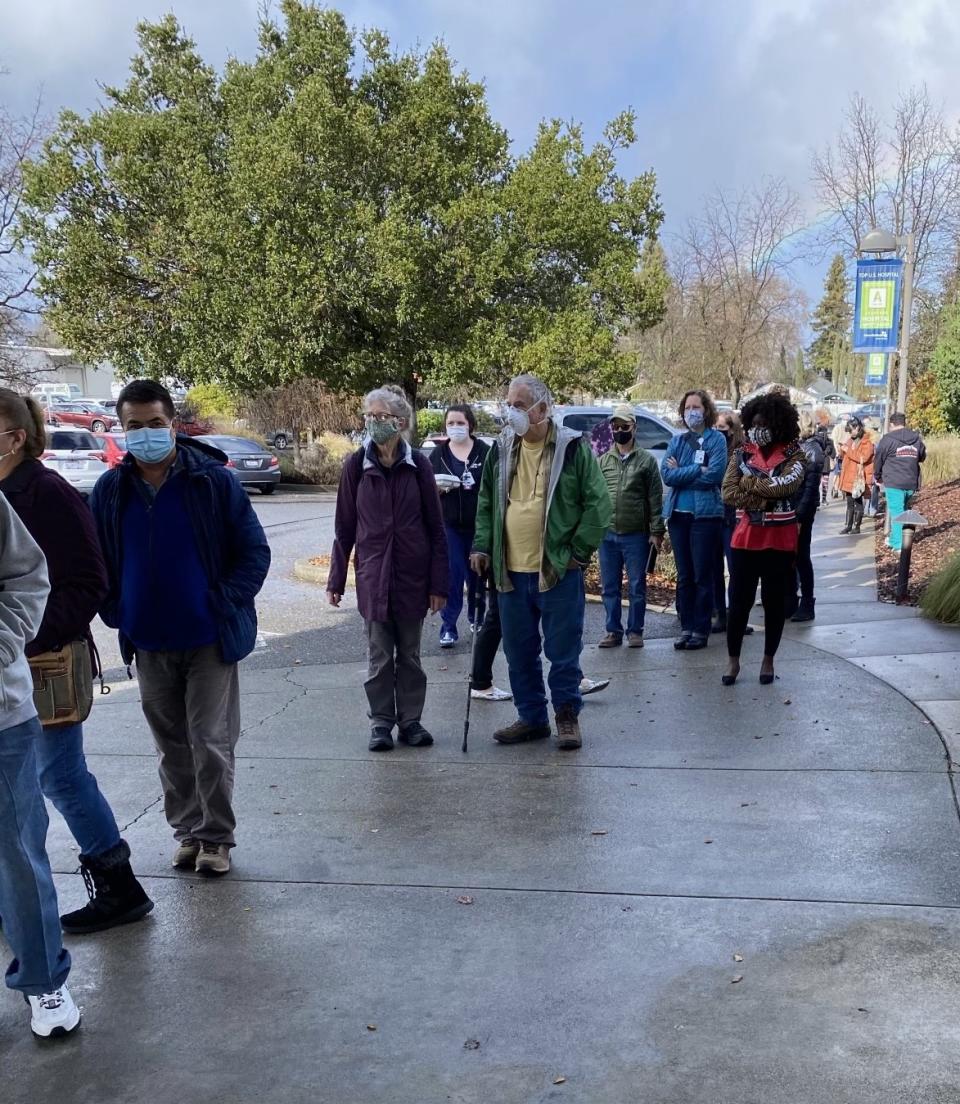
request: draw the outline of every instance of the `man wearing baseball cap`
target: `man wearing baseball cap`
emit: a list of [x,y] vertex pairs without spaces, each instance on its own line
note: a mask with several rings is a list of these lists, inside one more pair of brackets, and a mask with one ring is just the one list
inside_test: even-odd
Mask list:
[[622,645],[624,634],[622,616],[622,577],[625,569],[628,583],[629,607],[626,631],[628,647],[642,648],[646,600],[646,574],[650,543],[659,550],[663,540],[662,485],[658,467],[651,455],[636,443],[636,417],[630,405],[622,404],[615,408],[610,419],[614,445],[600,458],[600,467],[605,479],[612,503],[612,522],[599,548],[603,601],[606,613],[606,634],[599,643],[599,648],[612,648]]

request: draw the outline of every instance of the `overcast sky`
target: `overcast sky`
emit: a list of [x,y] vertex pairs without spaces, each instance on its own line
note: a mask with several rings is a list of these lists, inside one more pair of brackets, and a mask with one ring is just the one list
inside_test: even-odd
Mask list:
[[[591,140],[598,136],[604,122],[629,105],[638,112],[640,141],[623,162],[624,171],[656,170],[670,231],[695,211],[702,195],[716,186],[736,188],[764,175],[784,175],[804,197],[812,221],[816,214],[809,181],[810,151],[836,134],[844,104],[857,91],[885,110],[900,89],[924,81],[953,118],[960,117],[960,0],[648,0],[344,0],[339,6],[354,25],[382,27],[400,48],[443,38],[460,65],[486,82],[494,116],[506,126],[518,150],[527,147],[543,117],[582,121]],[[25,110],[41,88],[48,114],[66,106],[83,111],[97,105],[99,83],[122,83],[135,46],[134,23],[172,10],[198,44],[205,58],[219,67],[229,54],[249,58],[255,50],[257,0],[5,0],[0,18],[0,62],[9,72],[0,82],[0,101]],[[821,271],[807,271],[802,283],[817,295]]]

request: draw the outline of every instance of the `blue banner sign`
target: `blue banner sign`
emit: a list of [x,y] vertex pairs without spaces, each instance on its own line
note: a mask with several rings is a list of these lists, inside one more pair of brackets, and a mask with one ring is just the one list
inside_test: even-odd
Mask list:
[[889,354],[872,352],[867,354],[866,361],[865,384],[869,387],[886,388],[888,380]]
[[853,329],[853,351],[863,353],[880,352],[885,353],[898,351],[900,310],[904,263],[899,258],[884,259],[862,259],[857,261],[855,305]]

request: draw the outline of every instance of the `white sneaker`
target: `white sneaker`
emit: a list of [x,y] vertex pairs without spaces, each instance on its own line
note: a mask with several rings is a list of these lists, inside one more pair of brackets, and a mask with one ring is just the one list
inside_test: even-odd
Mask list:
[[581,679],[580,690],[581,695],[587,695],[597,693],[607,688],[610,684],[611,679],[592,680],[585,677]]
[[510,701],[513,697],[511,693],[495,686],[482,690],[473,689],[470,696],[475,699],[488,701],[499,702]]
[[28,996],[31,1013],[31,1029],[35,1035],[46,1038],[64,1036],[73,1031],[80,1023],[81,1015],[65,984],[58,990],[39,996]]

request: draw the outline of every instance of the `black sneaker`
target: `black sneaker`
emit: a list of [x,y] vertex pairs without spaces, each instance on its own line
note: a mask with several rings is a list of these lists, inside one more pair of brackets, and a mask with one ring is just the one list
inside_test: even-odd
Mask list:
[[397,741],[410,747],[424,747],[431,746],[434,742],[432,735],[424,728],[420,722],[412,722],[398,730]]
[[531,725],[518,718],[512,724],[494,732],[493,739],[497,742],[503,744],[515,744],[547,738],[552,734],[549,724],[543,725]]
[[372,729],[368,747],[370,751],[376,752],[392,750],[394,746],[391,730],[385,727],[379,726]]
[[138,921],[153,909],[154,905],[134,875],[129,861],[130,851],[125,841],[121,840],[120,844],[105,854],[97,857],[80,856],[81,871],[89,900],[84,907],[61,916],[61,926],[68,934],[87,934]]
[[706,637],[694,634],[692,634],[685,644],[685,650],[699,650],[707,647],[708,641]]

